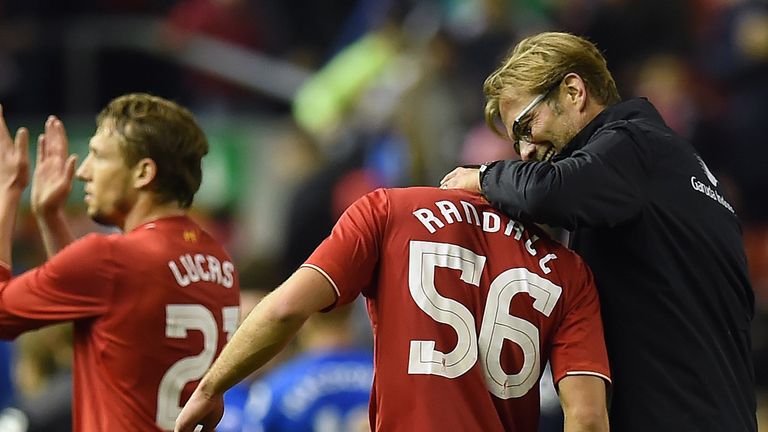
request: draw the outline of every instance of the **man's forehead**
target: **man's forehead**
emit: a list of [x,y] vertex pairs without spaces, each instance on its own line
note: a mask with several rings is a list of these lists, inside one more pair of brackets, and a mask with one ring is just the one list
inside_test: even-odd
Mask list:
[[114,134],[116,130],[116,120],[110,117],[108,117],[101,120],[101,122],[97,125],[97,129],[96,133],[100,133],[106,135]]
[[506,90],[501,96],[499,100],[499,111],[505,114],[515,116],[525,108],[525,106],[536,96],[526,92],[520,92],[512,90]]
[[89,147],[101,149],[108,147],[113,143],[116,144],[120,137],[115,128],[114,123],[108,123],[104,122],[97,127],[94,135],[91,138],[89,142]]

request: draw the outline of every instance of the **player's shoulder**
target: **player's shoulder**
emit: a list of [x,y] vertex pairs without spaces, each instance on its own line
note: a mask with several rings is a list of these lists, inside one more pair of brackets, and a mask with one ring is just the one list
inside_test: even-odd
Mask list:
[[556,254],[558,260],[568,264],[570,268],[576,268],[587,267],[581,256],[580,256],[556,238],[557,232],[551,232],[542,227],[532,223],[521,223],[528,233],[528,238],[533,240],[532,243],[538,243],[546,246],[547,251]]
[[556,232],[552,232],[536,224],[527,222],[519,222],[529,234],[529,237],[536,237],[537,241],[547,243],[551,248],[563,251],[564,254],[577,255],[556,239]]
[[391,188],[381,189],[383,190],[392,197],[403,198],[432,198],[451,197],[472,200],[483,200],[480,194],[460,189],[450,189],[446,190],[431,186],[409,186],[411,187]]
[[[130,247],[136,244],[142,245],[146,247],[150,245],[157,246],[177,244],[172,240],[177,240],[183,243],[203,245],[214,248],[223,247],[217,239],[197,222],[187,215],[164,218],[154,221],[148,222],[125,234],[115,241],[123,243],[126,247]],[[167,239],[167,242],[161,239]]]
[[375,199],[387,199],[394,207],[409,205],[425,205],[445,200],[458,202],[463,201],[469,203],[478,208],[483,208],[492,209],[490,205],[480,194],[464,190],[456,189],[446,190],[435,187],[427,186],[410,186],[412,187],[394,188],[386,188],[378,189],[370,193],[369,196]]
[[69,252],[87,250],[95,253],[111,247],[119,240],[120,234],[109,234],[94,232],[83,235],[74,241],[61,251],[65,251]]

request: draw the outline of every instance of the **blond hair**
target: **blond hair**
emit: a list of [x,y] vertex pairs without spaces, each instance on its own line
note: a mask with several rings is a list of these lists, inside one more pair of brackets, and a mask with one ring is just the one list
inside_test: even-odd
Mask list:
[[188,208],[201,184],[202,176],[201,161],[208,151],[208,143],[204,133],[190,111],[171,101],[145,93],[132,93],[115,98],[101,111],[97,118],[97,126],[110,128],[121,137],[120,146],[127,166],[131,167],[144,158],[152,159],[157,166],[157,174],[151,186],[161,203],[177,201],[182,208]]
[[555,87],[569,73],[577,73],[585,83],[589,94],[602,105],[612,105],[620,100],[613,77],[607,68],[606,60],[593,43],[585,39],[568,33],[552,32],[545,32],[524,39],[515,46],[499,68],[486,79],[484,85],[484,93],[486,97],[485,116],[487,124],[497,134],[505,136],[498,128],[497,121],[500,116],[499,107],[500,101],[508,89],[513,89],[519,93],[542,94]]

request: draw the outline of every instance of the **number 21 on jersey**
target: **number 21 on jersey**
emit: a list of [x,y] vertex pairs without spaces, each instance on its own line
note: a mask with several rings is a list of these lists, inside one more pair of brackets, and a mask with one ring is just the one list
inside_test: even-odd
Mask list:
[[[159,385],[156,424],[163,429],[173,429],[177,418],[181,411],[180,402],[181,392],[187,383],[201,378],[213,362],[217,350],[219,332],[216,321],[211,311],[202,305],[196,304],[175,304],[166,306],[166,338],[186,338],[188,331],[195,330],[199,331],[203,334],[204,345],[202,351],[197,355],[183,358],[179,360],[170,367],[163,376]],[[236,329],[239,321],[239,306],[231,306],[222,308],[223,329],[227,336],[227,342]]]
[[[540,374],[540,344],[538,328],[528,321],[510,314],[509,307],[515,295],[525,293],[534,298],[533,307],[548,318],[563,292],[561,287],[524,268],[512,268],[501,273],[491,282],[481,323],[479,337],[476,332],[475,318],[467,307],[458,301],[440,295],[436,289],[434,274],[437,267],[459,270],[461,281],[479,287],[481,277],[487,258],[455,244],[418,241],[411,241],[409,260],[409,289],[411,296],[420,309],[436,321],[451,326],[457,334],[457,344],[452,351],[445,353],[435,350],[435,340],[410,340],[408,374],[438,375],[448,378],[456,378],[469,371],[479,358],[489,392],[502,399],[523,397],[536,383]],[[504,340],[508,340],[518,345],[523,353],[523,365],[519,372],[508,375],[501,365],[501,353]]]

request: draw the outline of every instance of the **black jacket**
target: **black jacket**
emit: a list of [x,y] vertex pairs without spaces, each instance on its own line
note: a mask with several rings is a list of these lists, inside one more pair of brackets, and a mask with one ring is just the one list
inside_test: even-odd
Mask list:
[[483,193],[493,205],[515,218],[571,229],[571,246],[592,268],[600,295],[607,344],[614,384],[610,413],[612,431],[728,432],[756,431],[754,373],[751,357],[750,325],[754,309],[754,297],[748,276],[740,223],[719,184],[690,145],[667,127],[653,106],[644,99],[633,99],[607,108],[592,121],[550,162],[501,161],[491,165],[481,179]]

